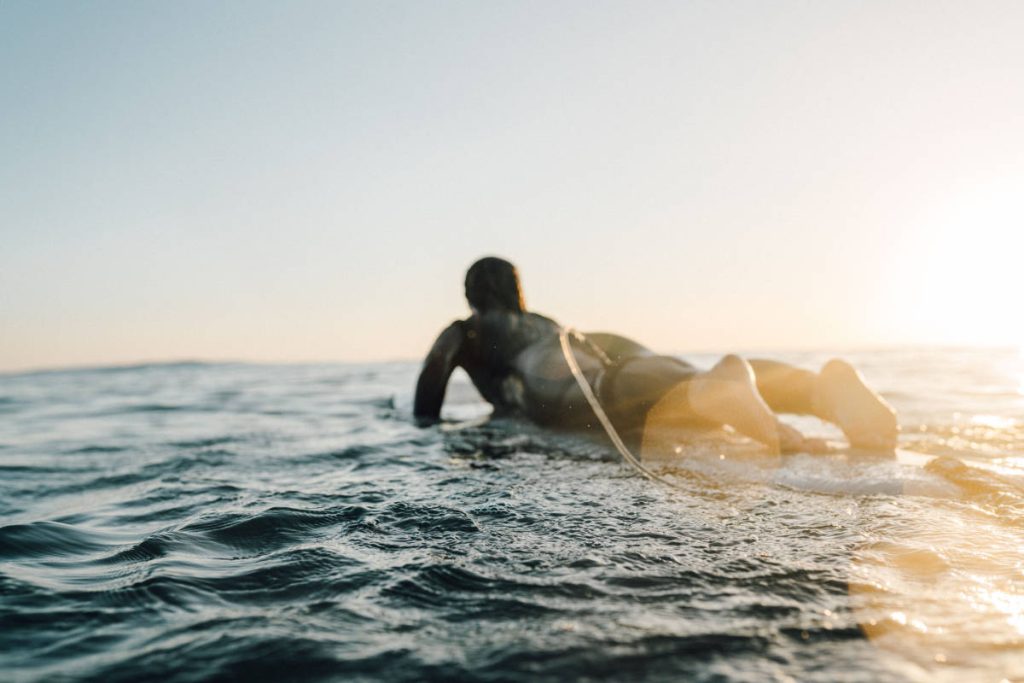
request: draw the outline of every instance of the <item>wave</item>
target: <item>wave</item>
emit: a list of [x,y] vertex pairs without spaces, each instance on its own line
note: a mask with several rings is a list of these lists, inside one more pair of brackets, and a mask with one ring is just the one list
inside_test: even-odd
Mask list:
[[[911,656],[913,639],[891,650],[869,633],[872,618],[893,635],[892,613],[904,613],[910,633],[914,619],[978,626],[962,635],[956,680],[1014,678],[1012,609],[1022,595],[1014,572],[1024,514],[1024,488],[1010,470],[982,469],[1021,434],[1013,412],[985,402],[972,414],[988,420],[959,442],[948,417],[950,402],[902,381],[914,355],[872,356],[873,372],[906,389],[892,399],[912,406],[919,430],[903,436],[907,444],[936,456],[963,453],[961,460],[937,458],[920,467],[889,460],[789,456],[775,461],[720,458],[724,451],[688,452],[669,474],[680,486],[670,490],[635,476],[604,443],[503,420],[420,429],[408,416],[417,365],[315,366],[156,365],[3,378],[3,395],[19,406],[18,420],[0,421],[0,671],[17,681],[170,679],[481,680],[635,679],[696,680],[924,680],[944,674],[932,652]],[[936,366],[987,362],[983,354],[959,359],[932,354]],[[467,401],[454,412],[478,418],[486,408]],[[946,604],[971,605],[950,615]]]
[[110,536],[98,532],[88,531],[76,526],[52,521],[40,521],[27,524],[16,524],[0,527],[0,560],[12,560],[26,558],[76,556],[101,552],[110,546]]

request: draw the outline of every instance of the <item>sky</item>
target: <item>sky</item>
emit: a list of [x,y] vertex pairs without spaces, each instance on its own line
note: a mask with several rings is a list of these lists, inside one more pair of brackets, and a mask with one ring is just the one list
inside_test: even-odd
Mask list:
[[420,358],[444,324],[468,314],[461,290],[465,269],[480,255],[503,255],[519,266],[528,306],[581,329],[620,332],[663,352],[857,348],[911,344],[1024,345],[1024,268],[1024,2],[472,2],[0,2],[0,370],[177,360],[362,361]]

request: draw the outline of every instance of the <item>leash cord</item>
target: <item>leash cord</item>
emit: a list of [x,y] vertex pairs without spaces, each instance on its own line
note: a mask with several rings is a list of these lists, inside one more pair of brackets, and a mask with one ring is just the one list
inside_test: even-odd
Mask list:
[[586,341],[585,337],[575,329],[563,327],[559,329],[559,339],[563,355],[569,367],[585,398],[594,412],[613,444],[624,460],[645,477],[672,488],[681,488],[671,482],[645,468],[626,446],[600,403],[589,382],[584,375],[577,361],[569,339],[570,334],[579,341]]

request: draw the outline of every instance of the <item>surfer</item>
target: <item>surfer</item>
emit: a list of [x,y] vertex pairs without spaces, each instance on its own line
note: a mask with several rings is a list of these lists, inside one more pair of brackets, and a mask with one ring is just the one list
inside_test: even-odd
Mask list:
[[[683,360],[658,354],[623,336],[605,333],[574,335],[571,346],[582,370],[617,430],[636,433],[652,416],[683,426],[727,426],[766,445],[773,452],[822,451],[827,446],[819,440],[806,438],[794,428],[780,421],[776,413],[809,414],[838,425],[852,447],[891,452],[897,444],[898,426],[894,409],[865,383],[859,372],[844,360],[832,359],[818,373],[778,362],[726,355],[711,369],[703,372]],[[516,268],[503,258],[484,257],[472,265],[465,276],[465,294],[472,312],[469,318],[455,321],[442,331],[426,357],[415,391],[414,415],[421,420],[438,420],[451,372],[461,366],[485,400],[492,404],[496,416],[522,416],[544,426],[578,429],[591,427],[595,418],[564,358],[559,341],[560,326],[548,317],[526,310]]]

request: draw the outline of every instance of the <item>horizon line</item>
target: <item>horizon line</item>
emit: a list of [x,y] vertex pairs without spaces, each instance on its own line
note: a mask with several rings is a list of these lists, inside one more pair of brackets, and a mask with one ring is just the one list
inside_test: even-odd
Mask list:
[[[422,362],[422,357],[398,357],[358,360],[332,359],[282,360],[263,358],[210,358],[184,357],[154,360],[138,360],[60,365],[27,366],[23,368],[0,369],[0,378],[28,375],[70,372],[105,371],[123,371],[153,367],[220,365],[287,366],[384,364]],[[854,346],[806,347],[771,347],[723,350],[697,349],[669,352],[665,354],[670,356],[703,355],[735,353],[741,355],[781,353],[837,353],[852,352],[856,353],[915,349],[928,350],[1023,350],[1024,346],[1005,343],[969,343],[908,342],[906,343],[870,344]]]

